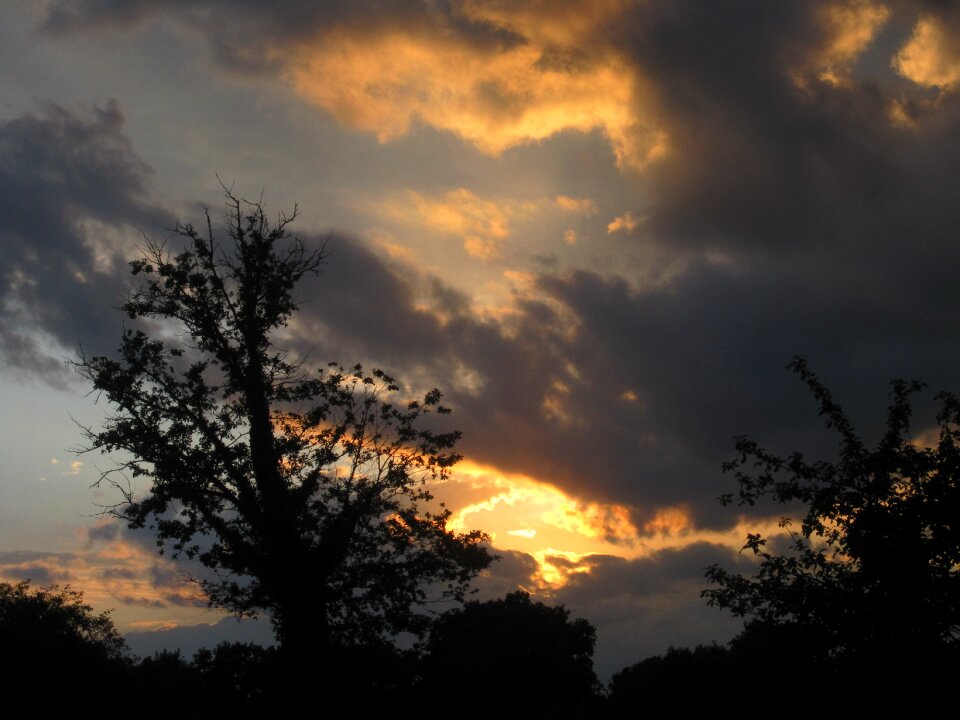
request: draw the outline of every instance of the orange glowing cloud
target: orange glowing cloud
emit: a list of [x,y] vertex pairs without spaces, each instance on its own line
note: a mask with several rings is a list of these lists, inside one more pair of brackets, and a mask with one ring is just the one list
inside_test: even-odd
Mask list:
[[554,204],[563,210],[584,215],[593,215],[598,211],[593,200],[589,198],[580,198],[561,195],[557,195],[554,200]]
[[955,28],[949,27],[940,19],[931,15],[922,15],[916,24],[910,39],[897,54],[892,61],[893,68],[902,76],[921,86],[945,90],[952,89],[960,80],[960,35]]
[[607,232],[610,234],[621,231],[632,231],[641,225],[644,219],[636,216],[632,213],[628,211],[622,215],[617,217],[607,225]]
[[287,68],[287,77],[299,95],[329,112],[340,124],[376,135],[382,143],[406,134],[417,121],[456,134],[486,154],[497,155],[510,148],[543,140],[565,130],[602,130],[610,141],[621,167],[641,168],[666,154],[667,134],[636,114],[642,92],[633,69],[615,53],[603,50],[589,35],[622,4],[598,2],[596,11],[571,13],[566,22],[550,6],[504,3],[492,5],[468,2],[458,5],[460,14],[521,36],[523,41],[506,44],[479,43],[448,29],[409,29],[334,28],[290,54],[277,51]]
[[635,0],[566,0],[562,2],[555,0],[463,0],[460,7],[462,13],[473,20],[486,22],[524,37],[538,44],[550,47],[585,47],[588,42],[595,40],[597,35],[603,32],[605,26],[618,20],[626,9],[635,4]]
[[722,530],[704,530],[696,527],[688,510],[681,506],[657,508],[641,529],[634,524],[629,508],[618,504],[586,501],[575,497],[557,487],[522,474],[503,472],[471,462],[463,462],[456,467],[450,480],[435,490],[453,512],[447,527],[458,532],[480,528],[489,533],[495,548],[523,552],[533,559],[538,569],[534,579],[539,591],[550,592],[566,584],[572,575],[590,573],[594,565],[592,557],[602,555],[633,559],[648,557],[663,550],[683,548],[702,541],[740,549],[748,532],[776,535],[783,532],[775,517],[759,521],[742,518],[736,526]]
[[68,553],[0,553],[0,579],[15,581],[30,579],[35,585],[68,584],[84,593],[85,600],[98,610],[115,610],[114,621],[122,631],[136,627],[138,623],[173,624],[197,622],[207,603],[196,585],[183,578],[172,561],[158,556],[154,550],[128,541],[113,529],[111,520],[98,523],[87,538],[78,537],[78,550]]
[[793,70],[793,80],[798,87],[806,88],[811,78],[835,86],[849,85],[852,66],[890,18],[891,13],[888,7],[873,0],[847,0],[823,5],[816,8],[814,19],[821,32],[821,40]]
[[498,255],[501,244],[511,235],[510,218],[525,214],[533,209],[532,205],[510,201],[499,202],[480,197],[463,187],[439,195],[431,196],[412,191],[395,196],[375,205],[374,210],[394,221],[415,226],[425,227],[437,233],[461,238],[465,250],[469,255],[481,259],[489,259]]
[[561,587],[569,581],[570,576],[578,574],[589,574],[593,567],[589,561],[590,554],[586,553],[582,554],[568,551],[557,550],[553,548],[548,548],[531,553],[538,566],[538,579],[541,589],[556,588]]

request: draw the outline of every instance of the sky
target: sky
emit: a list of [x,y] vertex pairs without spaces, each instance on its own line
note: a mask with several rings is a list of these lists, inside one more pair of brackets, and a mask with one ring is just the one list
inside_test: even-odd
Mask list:
[[742,622],[703,602],[704,569],[713,562],[749,573],[752,561],[739,553],[748,532],[778,533],[779,508],[721,507],[716,498],[736,485],[720,468],[744,433],[774,451],[834,459],[838,440],[824,428],[812,396],[786,364],[803,354],[869,443],[879,440],[891,379],[923,380],[914,427],[918,439],[932,426],[935,390],[960,391],[958,241],[960,199],[960,3],[925,1],[451,0],[393,2],[206,0],[13,0],[0,10],[0,579],[71,584],[144,646],[270,636],[265,624],[240,626],[205,607],[183,564],[157,554],[154,540],[98,514],[119,496],[95,482],[111,458],[73,452],[110,412],[65,360],[115,351],[124,323],[116,309],[133,283],[127,267],[148,238],[163,240],[177,223],[222,218],[223,183],[274,212],[299,210],[293,228],[313,247],[326,240],[330,254],[321,274],[298,286],[299,311],[282,339],[310,357],[388,369],[411,393],[441,387],[466,458],[438,493],[454,512],[451,528],[485,530],[501,559],[478,583],[479,597],[494,598],[521,587],[592,622],[598,630],[596,665],[601,677],[672,646],[729,640]]

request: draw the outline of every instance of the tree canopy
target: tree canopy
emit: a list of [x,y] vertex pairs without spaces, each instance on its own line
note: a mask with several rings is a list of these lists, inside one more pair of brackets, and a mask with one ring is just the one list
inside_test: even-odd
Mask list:
[[68,587],[53,586],[33,588],[27,580],[16,584],[0,582],[0,655],[28,653],[51,658],[72,652],[86,654],[90,658],[114,661],[129,655],[125,642],[114,626],[108,612],[95,614],[91,606],[83,602],[83,594]]
[[424,679],[429,695],[445,705],[458,707],[458,714],[466,718],[515,717],[587,718],[596,716],[599,684],[593,670],[593,655],[596,638],[595,628],[585,619],[572,619],[567,608],[532,601],[526,592],[517,591],[497,600],[482,602],[472,601],[439,617],[431,629],[423,664]]
[[[114,689],[114,679],[126,670],[131,659],[127,646],[107,612],[95,613],[79,591],[55,585],[48,587],[33,587],[27,580],[16,584],[0,582],[0,666],[5,686],[23,698],[47,696],[46,708],[74,707],[79,693],[100,693]],[[55,697],[49,697],[52,677],[56,679],[58,691]]]
[[[125,493],[112,512],[135,528],[152,527],[162,548],[197,559],[213,573],[201,579],[211,604],[239,613],[268,612],[282,647],[300,656],[323,656],[334,645],[381,642],[400,632],[422,633],[427,622],[418,608],[431,599],[462,599],[471,579],[492,560],[481,533],[456,534],[445,529],[449,511],[433,504],[425,480],[445,477],[459,457],[453,449],[460,433],[424,428],[425,415],[448,413],[435,389],[416,399],[404,398],[396,381],[383,371],[335,366],[314,370],[275,345],[276,335],[298,309],[292,292],[301,278],[319,271],[327,256],[323,247],[310,251],[305,241],[287,230],[297,211],[271,224],[261,204],[245,202],[227,191],[227,238],[218,240],[208,214],[202,231],[188,224],[175,228],[186,249],[172,253],[161,243],[148,242],[142,258],[132,262],[132,273],[142,280],[122,307],[135,325],[124,330],[117,357],[79,357],[76,366],[115,410],[101,429],[87,429],[88,450],[119,451],[117,466],[102,476]],[[138,492],[137,477],[149,481],[147,490]]]
[[[923,389],[921,383],[893,381],[885,431],[877,447],[871,450],[859,437],[846,414],[801,357],[790,365],[812,391],[826,424],[840,435],[839,460],[809,462],[798,451],[784,457],[767,451],[745,436],[737,439],[737,456],[724,467],[735,475],[739,485],[738,504],[753,505],[763,498],[806,508],[798,532],[791,530],[789,547],[777,552],[772,542],[759,534],[750,534],[743,549],[750,549],[760,560],[755,576],[733,574],[715,565],[706,574],[716,586],[703,592],[709,603],[755,620],[748,630],[755,635],[789,626],[798,627],[812,661],[825,662],[846,675],[879,669],[921,675],[947,660],[956,663],[960,625],[960,531],[957,521],[960,504],[960,400],[946,392],[938,394],[937,441],[928,448],[911,435],[912,395]],[[734,495],[726,495],[721,502],[733,503]],[[780,525],[789,529],[791,520],[784,518]]]

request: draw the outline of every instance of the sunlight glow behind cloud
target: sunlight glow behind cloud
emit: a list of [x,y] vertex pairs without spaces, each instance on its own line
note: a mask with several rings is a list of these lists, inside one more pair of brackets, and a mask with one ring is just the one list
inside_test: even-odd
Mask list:
[[699,542],[717,543],[729,547],[740,547],[747,533],[760,531],[772,535],[783,534],[774,517],[760,521],[743,519],[735,526],[721,532],[696,528],[687,509],[677,506],[656,509],[641,529],[634,525],[629,508],[615,504],[584,501],[571,496],[554,486],[522,474],[501,472],[494,468],[466,461],[457,465],[452,479],[436,490],[453,512],[447,528],[459,532],[482,528],[490,534],[495,549],[527,553],[537,563],[537,590],[548,593],[563,587],[573,575],[591,573],[594,556],[612,556],[628,559],[649,557],[663,550],[684,548]]

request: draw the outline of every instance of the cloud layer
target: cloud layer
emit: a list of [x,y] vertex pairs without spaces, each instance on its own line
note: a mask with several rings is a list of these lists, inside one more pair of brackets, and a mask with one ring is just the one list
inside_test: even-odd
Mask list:
[[[522,545],[546,534],[534,523],[498,528],[509,555],[486,583],[497,590],[530,583],[581,609],[613,644],[657,636],[684,642],[683,618],[715,628],[695,594],[704,564],[728,557],[718,538],[743,520],[713,501],[733,483],[718,470],[733,450],[733,436],[748,432],[776,452],[797,448],[828,457],[837,449],[803,386],[783,369],[794,354],[804,354],[869,439],[882,422],[887,382],[896,377],[924,378],[934,389],[960,389],[960,349],[951,332],[960,306],[956,228],[960,226],[960,16],[952,3],[858,0],[803,2],[620,1],[376,3],[310,2],[87,0],[47,3],[43,35],[60,39],[141,32],[152,23],[206,45],[216,81],[282,89],[301,112],[369,141],[376,160],[404,162],[403,185],[385,189],[374,163],[367,195],[351,187],[355,224],[342,226],[330,237],[331,258],[322,275],[298,288],[304,304],[285,337],[305,357],[385,365],[417,390],[439,385],[456,411],[450,422],[464,431],[463,451],[475,465],[549,484],[559,495],[550,527],[577,522],[605,529],[603,552]],[[82,110],[49,105],[0,120],[0,350],[6,365],[63,383],[61,355],[81,342],[95,352],[109,352],[120,330],[114,307],[126,289],[125,261],[134,253],[138,227],[154,234],[174,223],[151,186],[139,139],[124,123],[123,103]],[[9,575],[69,579],[79,572],[66,560],[27,556],[8,562]],[[528,485],[491,482],[461,493],[464,509],[520,492]],[[625,549],[683,517],[685,539],[642,553]],[[430,155],[433,140],[465,165],[454,172]],[[917,433],[929,425],[929,394],[920,400]],[[636,617],[672,617],[662,634]],[[423,233],[436,244],[415,246],[398,238]],[[289,132],[332,130],[290,121]],[[547,590],[545,568],[567,581]]]

